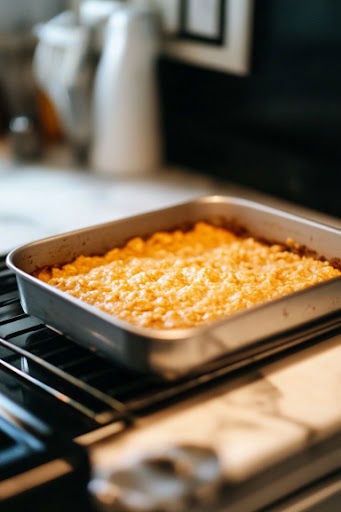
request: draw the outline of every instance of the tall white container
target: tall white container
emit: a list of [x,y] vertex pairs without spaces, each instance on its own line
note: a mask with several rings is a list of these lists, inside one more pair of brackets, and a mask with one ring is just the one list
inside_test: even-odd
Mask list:
[[143,175],[151,172],[160,167],[161,143],[158,94],[155,70],[155,61],[159,52],[160,36],[157,11],[147,6],[128,5],[116,10],[112,15],[108,23],[103,51],[98,67],[95,79],[93,105],[93,133],[92,166],[99,172],[110,175]]

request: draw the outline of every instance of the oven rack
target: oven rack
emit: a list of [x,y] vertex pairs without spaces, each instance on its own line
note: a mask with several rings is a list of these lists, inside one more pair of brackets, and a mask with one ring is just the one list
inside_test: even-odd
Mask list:
[[[199,374],[171,382],[162,382],[155,377],[148,375],[141,375],[109,362],[54,331],[35,318],[25,314],[20,304],[18,291],[14,274],[7,269],[4,258],[0,258],[0,368],[13,376],[70,408],[88,420],[86,431],[118,421],[127,425],[134,421],[134,416],[165,404],[179,396],[187,394],[195,389],[212,384],[234,371],[251,364],[257,364],[256,358],[240,361],[228,366],[221,359],[221,365],[207,366]],[[317,342],[326,333],[341,329],[341,316],[335,317],[318,324],[310,324],[303,332],[289,333],[283,339],[283,343],[275,349],[258,355],[257,360],[262,360],[286,349],[292,348],[306,340]]]

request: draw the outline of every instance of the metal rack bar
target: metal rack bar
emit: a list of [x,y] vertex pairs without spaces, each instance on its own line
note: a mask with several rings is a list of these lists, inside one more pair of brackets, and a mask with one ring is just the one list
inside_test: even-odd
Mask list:
[[11,286],[13,290],[14,289],[16,288],[16,280],[14,274],[10,271],[6,269],[1,271],[2,288],[4,289],[8,288],[8,282]]
[[16,297],[2,301],[0,301],[0,308],[16,303],[20,303],[20,301],[19,297]]
[[0,326],[8,324],[22,319],[28,318],[28,315],[24,313],[21,314],[17,315],[16,315],[12,317],[2,321],[0,321]]
[[22,348],[15,345],[7,340],[0,337],[0,345],[33,362],[48,372],[70,384],[81,391],[86,393],[93,398],[101,402],[120,413],[126,417],[131,419],[130,414],[125,405],[114,398],[106,394],[55,366],[41,358]]
[[[48,358],[56,355],[61,354],[70,350],[70,347],[66,346],[63,346],[55,348],[54,349],[39,355],[39,357],[41,357]],[[31,345],[30,348],[32,348]]]
[[3,339],[9,340],[24,334],[37,331],[42,329],[46,329],[46,326],[43,324],[38,324],[34,326],[33,326],[23,329],[16,331],[5,336]]
[[[43,339],[39,339],[32,341],[30,341],[30,350],[33,351],[42,346],[46,345],[46,343],[50,343],[56,340],[58,340],[59,335],[58,334],[50,332],[46,326],[45,328],[47,332],[46,335],[47,336]],[[5,335],[4,339],[8,339]]]
[[0,366],[24,380],[28,382],[36,387],[41,390],[86,416],[94,421],[99,424],[103,424],[107,422],[114,418],[108,415],[107,411],[105,416],[103,413],[97,413],[92,410],[86,406],[74,399],[48,385],[25,372],[12,365],[6,361],[0,359]]
[[4,266],[0,269],[2,273],[2,279],[5,279],[12,278],[14,282],[15,281],[15,277],[12,271],[10,270],[5,266]]
[[71,360],[64,363],[59,366],[64,371],[78,365],[88,361],[91,361],[93,358],[93,354],[89,353],[90,354],[86,354],[76,359]]

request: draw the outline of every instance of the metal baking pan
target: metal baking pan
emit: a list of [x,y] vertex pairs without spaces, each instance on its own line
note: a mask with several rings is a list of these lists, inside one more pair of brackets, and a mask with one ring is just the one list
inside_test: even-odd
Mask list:
[[36,269],[47,266],[64,264],[81,254],[88,255],[101,254],[114,247],[122,246],[130,237],[145,236],[157,231],[171,229],[201,220],[234,222],[243,227],[254,236],[271,241],[285,242],[288,237],[330,260],[340,255],[341,231],[300,217],[253,202],[235,197],[210,196],[172,207],[79,230],[34,242],[16,249],[8,255],[7,264],[16,274],[22,304],[24,311],[39,318],[46,324],[77,342],[130,368],[143,372],[150,372],[167,379],[175,378],[196,370],[206,364],[219,364],[219,358],[224,357],[225,364],[251,356],[277,345],[276,338],[286,332],[297,329],[324,316],[341,311],[341,276],[306,289],[269,302],[204,326],[184,329],[159,330],[135,326],[110,315],[39,280],[31,275]]

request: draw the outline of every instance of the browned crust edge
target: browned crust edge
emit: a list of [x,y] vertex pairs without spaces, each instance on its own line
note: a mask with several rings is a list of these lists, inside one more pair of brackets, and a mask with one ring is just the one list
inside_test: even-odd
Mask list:
[[[216,217],[205,218],[192,222],[185,222],[172,228],[161,230],[171,233],[177,230],[179,230],[186,232],[192,229],[197,222],[205,222],[208,224],[228,230],[240,238],[252,237],[259,242],[269,246],[274,245],[278,245],[285,251],[291,252],[302,256],[311,257],[317,260],[327,262],[334,268],[341,271],[341,258],[335,257],[328,259],[322,255],[304,245],[295,244],[291,245],[275,240],[271,240],[264,238],[255,236],[235,219],[226,220],[226,218],[219,216],[214,216]],[[32,272],[32,276],[37,277],[40,272],[44,270],[50,270],[52,267],[59,268],[75,260],[73,259],[60,264],[41,267]],[[135,235],[140,237],[145,240],[152,236],[155,232],[150,232],[143,235]],[[133,237],[129,237],[120,247],[123,247]],[[90,256],[101,256],[102,254],[95,253]]]

